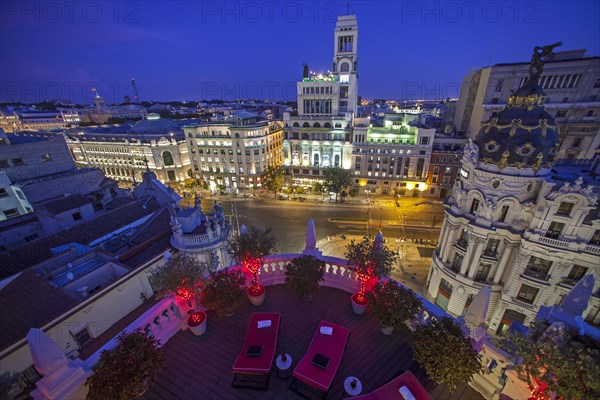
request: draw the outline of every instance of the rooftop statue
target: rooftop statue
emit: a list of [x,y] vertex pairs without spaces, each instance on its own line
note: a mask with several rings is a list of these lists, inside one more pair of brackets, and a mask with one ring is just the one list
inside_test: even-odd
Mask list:
[[544,58],[552,54],[554,48],[562,45],[562,42],[557,42],[557,43],[541,47],[537,45],[534,49],[534,54],[532,55],[531,62],[529,69],[529,75],[527,81],[535,84],[541,75],[543,70],[543,66],[545,62]]

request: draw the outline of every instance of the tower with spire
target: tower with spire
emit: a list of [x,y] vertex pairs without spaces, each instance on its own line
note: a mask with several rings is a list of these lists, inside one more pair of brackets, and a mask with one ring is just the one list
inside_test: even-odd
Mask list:
[[[555,122],[544,108],[545,95],[538,82],[545,58],[556,45],[535,48],[528,80],[510,96],[503,110],[483,124],[477,136],[465,148],[459,177],[445,206],[445,217],[427,282],[427,294],[430,299],[453,315],[462,315],[480,289],[488,286],[490,290],[490,303],[485,320],[492,333],[502,333],[515,321],[528,324],[540,306],[558,303],[563,295],[585,274],[599,274],[600,246],[589,246],[600,226],[596,208],[598,193],[591,179],[555,164],[555,154],[560,140]],[[595,220],[589,226],[585,221]]]

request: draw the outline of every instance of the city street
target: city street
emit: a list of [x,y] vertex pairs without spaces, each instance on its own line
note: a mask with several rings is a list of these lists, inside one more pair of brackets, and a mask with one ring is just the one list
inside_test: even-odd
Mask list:
[[[304,202],[288,200],[217,199],[224,207],[226,213],[232,215],[235,229],[237,229],[237,224],[271,226],[279,242],[278,251],[284,253],[299,252],[303,249],[307,223],[311,217],[315,222],[317,241],[342,234],[359,238],[369,233],[373,235],[381,229],[383,236],[395,244],[396,239],[405,238],[406,243],[420,240],[437,241],[443,217],[443,207],[441,203],[433,204],[422,199],[402,199],[400,207],[396,207],[394,202],[388,197],[372,198],[370,207],[366,199],[354,199],[342,204],[323,202],[310,198]],[[209,213],[214,203],[215,199],[202,199],[202,209]],[[342,256],[343,252],[328,249],[327,253]]]

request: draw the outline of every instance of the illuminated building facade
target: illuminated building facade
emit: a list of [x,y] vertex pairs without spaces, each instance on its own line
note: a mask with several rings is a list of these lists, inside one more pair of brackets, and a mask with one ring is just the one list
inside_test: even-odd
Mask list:
[[126,125],[107,128],[80,128],[65,132],[67,144],[78,167],[94,167],[102,169],[107,177],[118,180],[132,183],[134,179],[139,182],[147,168],[154,172],[161,182],[181,182],[188,177],[190,162],[187,145],[180,127],[172,120],[160,118],[159,114],[148,114],[146,118],[130,126]]
[[404,114],[386,114],[382,121],[375,123],[366,118],[356,118],[353,133],[352,166],[351,172],[354,187],[359,189],[359,193],[386,194],[415,197],[425,197],[427,188],[427,175],[435,133],[435,129],[424,128],[408,124],[415,120],[416,116]]
[[260,175],[270,165],[281,165],[282,160],[283,131],[280,122],[259,120],[256,114],[243,111],[239,111],[208,123],[195,124],[183,127],[189,149],[189,153],[194,176],[208,183],[213,191],[217,189],[228,191],[235,190],[239,188],[251,188],[260,186]]
[[288,174],[293,176],[297,182],[308,182],[318,180],[323,174],[323,168],[336,167],[351,169],[352,147],[351,143],[354,117],[358,107],[358,76],[357,72],[358,58],[357,48],[358,36],[358,26],[355,15],[338,16],[334,34],[333,70],[323,74],[312,73],[305,64],[303,74],[303,80],[297,84],[298,115],[284,113],[284,164]]

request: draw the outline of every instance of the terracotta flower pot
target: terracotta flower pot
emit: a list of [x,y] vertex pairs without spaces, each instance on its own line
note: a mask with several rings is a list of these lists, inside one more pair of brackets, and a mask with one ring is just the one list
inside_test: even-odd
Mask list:
[[188,326],[191,332],[198,336],[202,335],[206,332],[207,324],[207,314],[201,311],[197,311],[192,313],[188,319]]
[[352,308],[355,313],[359,315],[363,314],[365,311],[367,306],[366,297],[363,295],[359,293],[354,293],[351,297],[352,304]]

